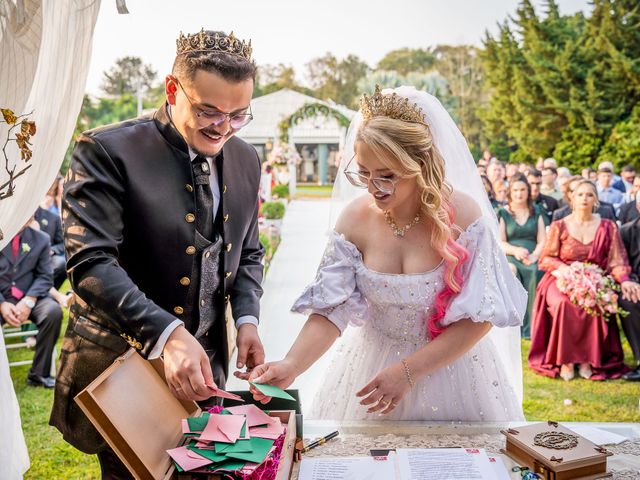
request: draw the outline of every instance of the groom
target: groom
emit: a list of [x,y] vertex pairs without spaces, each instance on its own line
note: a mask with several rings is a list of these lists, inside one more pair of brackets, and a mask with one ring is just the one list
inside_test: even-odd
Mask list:
[[167,382],[177,398],[204,401],[211,397],[209,386],[224,386],[228,368],[226,309],[229,303],[237,326],[238,369],[264,363],[263,349],[257,331],[261,290],[263,249],[259,241],[257,219],[260,164],[256,151],[234,135],[252,119],[250,104],[257,69],[251,58],[251,45],[223,32],[202,31],[197,34],[179,37],[173,71],[165,80],[166,102],[154,114],[85,132],[77,141],[66,182],[63,203],[64,232],[68,275],[75,294],[62,349],[51,421],[71,444],[87,454],[97,453],[104,478],[131,478],[128,472],[72,399],[131,346],[147,359],[163,355]]

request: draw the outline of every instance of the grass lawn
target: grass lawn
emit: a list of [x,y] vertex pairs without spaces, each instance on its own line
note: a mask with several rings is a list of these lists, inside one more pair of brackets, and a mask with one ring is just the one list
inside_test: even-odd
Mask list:
[[298,185],[296,188],[295,199],[307,198],[330,198],[332,193],[332,185]]
[[[538,376],[525,367],[524,372],[524,409],[527,420],[588,421],[611,422],[640,422],[639,405],[640,390],[638,384],[620,380],[599,382],[575,379],[570,382]],[[25,383],[28,367],[18,367],[10,370],[20,405],[24,431],[32,462],[31,468],[24,478],[29,479],[87,479],[100,478],[97,457],[82,454],[64,442],[60,434],[52,427],[47,425],[54,392],[40,388],[27,387]],[[29,358],[33,352],[21,351],[9,351],[10,360]],[[530,342],[523,340],[523,361],[525,365]],[[625,356],[630,365],[633,357],[625,340]],[[569,406],[564,405],[564,399],[571,399],[573,403]],[[66,315],[63,331],[66,326]]]

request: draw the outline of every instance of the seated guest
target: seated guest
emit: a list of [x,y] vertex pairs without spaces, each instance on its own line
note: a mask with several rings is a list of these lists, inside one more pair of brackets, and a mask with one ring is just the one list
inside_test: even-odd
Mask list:
[[506,206],[498,210],[497,214],[499,221],[501,244],[514,273],[527,291],[529,300],[520,334],[525,338],[530,338],[530,317],[535,297],[536,288],[541,275],[538,269],[538,259],[542,251],[545,239],[545,228],[544,215],[541,208],[534,205],[530,195],[530,188],[525,176],[521,174],[517,174],[512,177],[508,190]]
[[495,195],[495,198],[498,204],[502,206],[506,204],[507,193],[508,187],[506,182],[502,180],[498,180],[492,183],[492,184]]
[[636,177],[633,182],[631,189],[627,194],[630,201],[621,205],[619,215],[620,224],[623,225],[634,220],[640,216],[640,204],[637,203],[637,196],[640,191],[640,177]]
[[630,267],[616,224],[593,213],[597,200],[596,186],[588,180],[581,180],[574,191],[572,198],[572,214],[551,224],[539,263],[539,268],[546,272],[539,284],[533,310],[529,366],[540,374],[551,377],[561,376],[565,380],[573,379],[575,373],[574,366],[579,365],[579,376],[596,380],[620,377],[627,372],[617,322],[608,320],[602,316],[589,314],[581,307],[573,304],[569,297],[558,289],[553,271],[569,268],[573,262],[586,262],[597,265],[621,284],[623,295],[628,298],[636,298],[640,293],[640,285],[629,280]]
[[53,350],[60,332],[62,317],[62,308],[47,294],[53,286],[49,240],[47,235],[28,226],[32,219],[23,228],[0,253],[0,309],[1,323],[18,327],[30,319],[38,326],[38,331],[34,359],[26,381],[29,385],[50,388],[55,387],[55,379],[50,376]]
[[486,192],[492,206],[495,211],[502,206],[496,199],[494,190],[492,185],[487,176],[481,174],[481,179]]
[[593,168],[587,167],[588,168],[583,168],[581,171],[581,176],[585,179],[595,181],[596,177],[597,176],[595,171]]
[[548,166],[544,166],[541,171],[542,177],[542,183],[540,187],[540,192],[545,195],[552,197],[558,201],[562,198],[562,192],[558,189],[557,182],[558,173],[555,167]]
[[62,224],[60,216],[39,206],[34,217],[39,226],[40,230],[48,235],[50,239],[50,249],[54,288],[59,289],[66,279],[66,270],[64,250],[64,244],[62,230]]
[[506,176],[505,169],[502,162],[495,158],[492,158],[486,168],[487,176],[490,181],[495,188],[495,183],[498,181],[504,181]]
[[605,202],[613,205],[616,210],[623,200],[623,193],[617,189],[612,187],[613,179],[613,170],[608,165],[604,165],[601,163],[598,169],[597,178],[597,183],[598,197],[601,202]]
[[[612,187],[617,189],[624,193],[628,193],[633,187],[634,180],[636,176],[636,172],[634,167],[630,165],[625,165],[620,174],[620,178],[616,181],[613,182]],[[624,201],[626,202],[630,201],[630,197],[625,197]]]
[[[632,381],[640,381],[640,347],[640,303],[637,298],[626,299],[622,298],[619,303],[622,308],[629,312],[629,315],[621,319],[621,323],[634,355],[637,365],[635,370],[624,375],[623,378]],[[632,270],[630,276],[634,281],[640,280],[640,217],[636,217],[636,219],[624,225],[620,230],[622,239],[626,249]],[[640,192],[637,196],[638,206],[640,209]]]
[[[571,206],[571,199],[576,186],[584,179],[580,176],[571,177],[567,191],[567,197],[569,201],[569,204],[555,211],[552,216],[552,221],[558,221],[570,215],[572,211]],[[610,219],[608,220],[616,221],[616,216],[615,211],[612,205],[604,202],[599,202],[595,213],[599,214],[601,218]]]
[[546,226],[550,224],[553,212],[559,208],[558,201],[552,197],[545,195],[541,193],[542,178],[542,174],[538,169],[530,168],[527,173],[527,180],[530,186],[532,200],[535,205],[542,208],[545,215],[544,217]]

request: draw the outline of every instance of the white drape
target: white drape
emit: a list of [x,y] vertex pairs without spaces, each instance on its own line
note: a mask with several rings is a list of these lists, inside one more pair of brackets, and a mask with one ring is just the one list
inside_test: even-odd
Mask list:
[[[17,115],[34,111],[30,118],[36,122],[37,132],[32,139],[33,156],[30,169],[15,181],[16,188],[13,196],[0,200],[0,229],[3,233],[0,248],[5,246],[35,210],[55,178],[72,135],[83,97],[90,61],[93,32],[101,0],[16,0],[0,0],[0,107],[12,109]],[[10,158],[9,169],[18,164],[18,172],[25,164],[20,159],[15,142],[11,142],[7,151]],[[10,178],[5,170],[4,158],[0,155],[0,186]],[[6,137],[7,127],[3,122],[0,128],[0,149]]]
[[[16,179],[14,195],[0,200],[0,229],[4,235],[0,242],[0,249],[5,246],[35,210],[57,174],[72,134],[81,105],[89,66],[93,33],[101,0],[0,0],[0,108],[12,109],[17,115],[33,112],[29,119],[36,122],[37,132],[33,139],[31,166],[24,175]],[[29,466],[29,459],[21,428],[18,404],[10,377],[4,342],[0,334],[0,477],[11,480],[20,479]],[[25,165],[19,155],[15,142],[11,142],[6,150],[10,160],[8,164],[10,170],[17,164],[19,172]],[[0,156],[0,186],[8,180],[4,156]],[[4,145],[8,127],[4,122],[0,126],[0,150]]]

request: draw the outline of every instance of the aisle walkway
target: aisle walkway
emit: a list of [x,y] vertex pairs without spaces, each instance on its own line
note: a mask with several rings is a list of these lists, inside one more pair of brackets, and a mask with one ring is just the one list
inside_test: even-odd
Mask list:
[[[264,283],[264,294],[261,304],[261,317],[259,332],[264,346],[267,361],[277,360],[284,357],[306,320],[302,315],[290,313],[289,309],[308,283],[314,279],[317,267],[322,257],[327,239],[331,201],[327,200],[302,200],[294,201],[288,206],[282,227],[282,241],[273,259]],[[328,352],[325,356],[295,382],[291,388],[299,388],[304,411],[309,411],[310,405],[332,353]],[[233,377],[227,383],[227,389],[246,389],[248,384]],[[230,365],[234,366],[236,362],[234,357]]]

